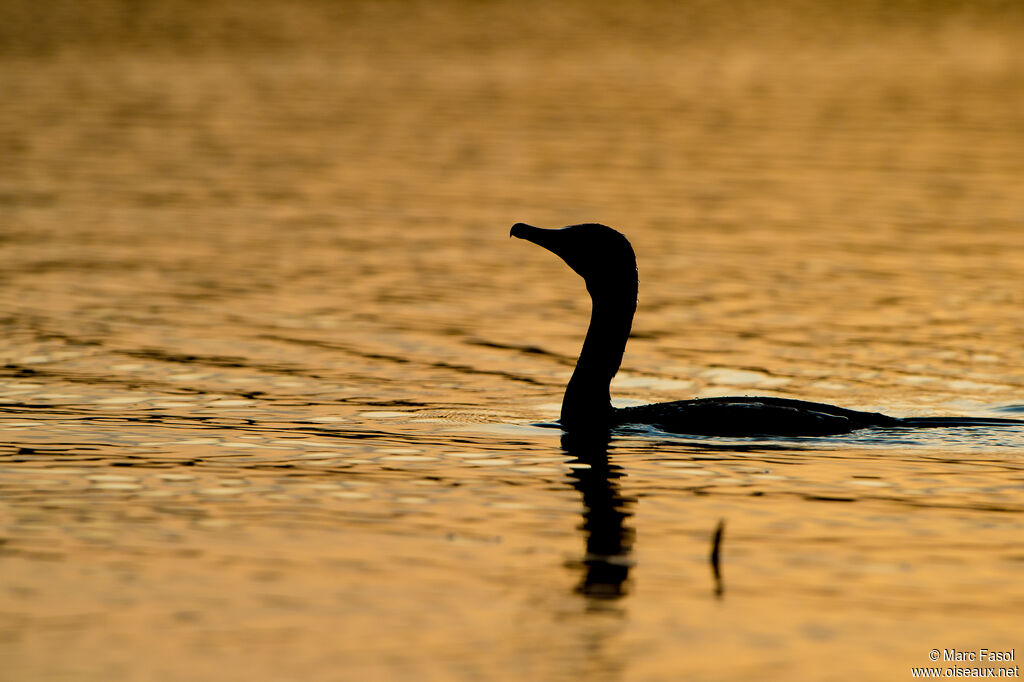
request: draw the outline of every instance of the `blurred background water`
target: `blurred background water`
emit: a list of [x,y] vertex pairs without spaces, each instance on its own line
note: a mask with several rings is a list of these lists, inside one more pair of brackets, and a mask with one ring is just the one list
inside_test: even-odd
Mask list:
[[[906,415],[1021,416],[1024,409],[1024,6],[1014,2],[468,2],[1,1],[0,18],[0,665],[0,680],[574,680],[906,679],[932,648],[1023,648],[1024,431],[1007,429],[864,432],[834,439],[704,440],[634,430],[603,442],[563,442],[553,420],[590,313],[582,283],[550,254],[507,237],[513,221],[552,227],[595,220],[624,230],[638,251],[641,285],[635,332],[613,390],[622,403],[718,395],[780,395]],[[713,530],[725,520],[717,579],[708,560]]]

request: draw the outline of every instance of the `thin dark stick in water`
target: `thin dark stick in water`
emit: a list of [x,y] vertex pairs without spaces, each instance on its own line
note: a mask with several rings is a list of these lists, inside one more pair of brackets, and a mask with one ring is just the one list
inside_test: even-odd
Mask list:
[[710,559],[715,583],[715,593],[716,597],[721,597],[724,592],[724,589],[721,578],[720,565],[720,549],[725,526],[725,520],[720,519],[712,537],[712,546],[710,555]]

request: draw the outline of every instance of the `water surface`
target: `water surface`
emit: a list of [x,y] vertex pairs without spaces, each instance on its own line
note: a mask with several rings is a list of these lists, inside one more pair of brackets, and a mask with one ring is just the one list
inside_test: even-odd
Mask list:
[[[778,395],[906,415],[1024,416],[1024,118],[1023,21],[1008,8],[856,4],[850,9],[642,4],[629,12],[592,5],[315,3],[254,7],[225,3],[62,5],[45,17],[26,3],[7,3],[0,61],[0,325],[0,659],[10,680],[596,679],[600,680],[907,679],[932,648],[1023,649],[1024,430],[865,431],[839,438],[728,440],[624,430],[607,443],[564,441],[552,422],[588,319],[583,283],[550,254],[507,236],[513,221],[549,226],[599,220],[627,232],[638,253],[641,284],[635,332],[613,391],[619,403],[719,395]],[[717,577],[709,560],[713,532],[724,522]]]

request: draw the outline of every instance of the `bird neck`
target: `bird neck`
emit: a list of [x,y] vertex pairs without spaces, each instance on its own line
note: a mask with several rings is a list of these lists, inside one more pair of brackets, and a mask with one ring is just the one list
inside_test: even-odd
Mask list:
[[610,383],[619,368],[630,332],[637,301],[637,288],[634,280],[633,286],[614,291],[589,289],[592,300],[592,310],[590,323],[576,367],[566,389],[563,400],[560,420],[563,426],[573,428],[609,424],[613,411],[610,399]]

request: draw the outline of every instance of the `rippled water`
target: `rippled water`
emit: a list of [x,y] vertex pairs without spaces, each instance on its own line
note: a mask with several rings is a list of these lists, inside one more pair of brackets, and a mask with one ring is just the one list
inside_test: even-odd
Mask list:
[[[628,233],[638,253],[641,283],[635,332],[613,391],[621,404],[699,396],[764,394],[817,400],[893,414],[1024,417],[1024,72],[1022,15],[1012,7],[861,3],[825,11],[810,3],[634,6],[305,3],[287,5],[59,3],[49,10],[5,2],[0,40],[0,354],[0,680],[596,679],[600,680],[907,679],[933,648],[1023,649],[1024,430],[1011,428],[866,431],[838,438],[728,440],[623,430],[608,443],[567,441],[551,426],[590,312],[581,281],[550,254],[507,236],[511,223],[606,222]],[[716,572],[709,558],[717,527],[722,529]]]

